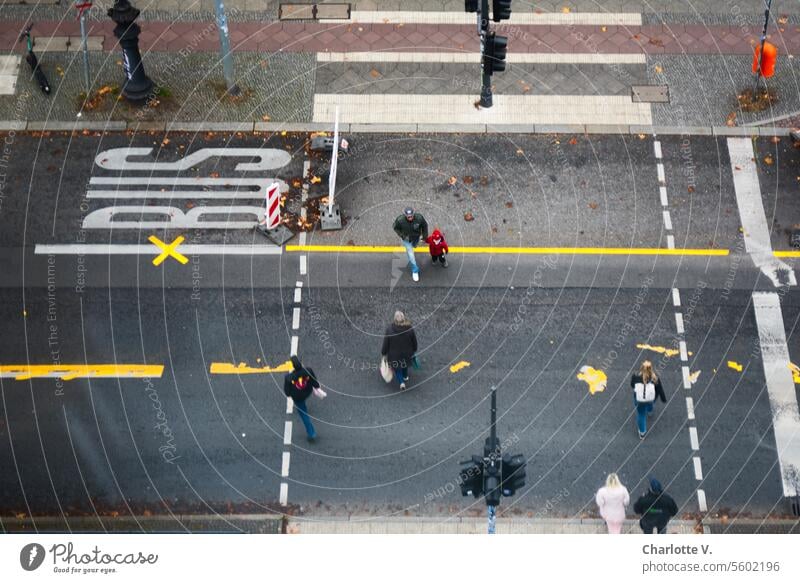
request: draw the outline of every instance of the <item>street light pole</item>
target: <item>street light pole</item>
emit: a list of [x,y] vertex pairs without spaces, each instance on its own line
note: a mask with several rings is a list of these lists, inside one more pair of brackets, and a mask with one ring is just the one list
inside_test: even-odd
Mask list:
[[495,534],[496,516],[496,505],[499,504],[500,496],[501,476],[500,459],[500,444],[497,437],[496,426],[496,386],[491,386],[490,435],[485,442],[484,451],[484,467],[487,474],[486,485],[487,512],[488,514],[488,534]]
[[240,90],[235,81],[234,68],[230,48],[229,31],[224,8],[223,0],[215,0],[215,7],[217,23],[220,39],[224,75],[228,93],[234,96],[240,94]]
[[122,88],[122,95],[132,103],[140,103],[148,99],[154,86],[153,82],[145,73],[138,44],[141,28],[134,22],[141,12],[132,6],[128,0],[115,0],[113,7],[108,9],[107,15],[117,24],[114,30],[114,34],[118,40],[123,53],[123,66],[126,78]]

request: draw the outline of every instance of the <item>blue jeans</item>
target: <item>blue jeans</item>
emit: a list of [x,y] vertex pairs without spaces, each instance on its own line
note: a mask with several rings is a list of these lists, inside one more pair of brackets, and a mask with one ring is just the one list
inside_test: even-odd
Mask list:
[[398,382],[399,383],[403,383],[408,376],[408,366],[403,368],[395,368],[394,370],[395,376]]
[[294,403],[298,414],[302,421],[308,436],[312,439],[316,437],[316,432],[314,428],[307,410],[306,401],[295,401]]
[[646,433],[647,429],[647,417],[653,410],[654,402],[646,403],[640,403],[636,401],[634,396],[634,401],[636,406],[637,416],[637,423],[638,429],[640,433]]
[[409,263],[411,267],[412,273],[419,273],[419,268],[416,261],[414,250],[415,245],[411,242],[404,240],[400,240],[405,250],[409,260]]

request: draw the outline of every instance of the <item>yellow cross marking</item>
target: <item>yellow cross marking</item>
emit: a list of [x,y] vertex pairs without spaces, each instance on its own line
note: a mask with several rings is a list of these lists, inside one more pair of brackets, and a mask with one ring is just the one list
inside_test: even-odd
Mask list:
[[157,237],[152,234],[147,240],[162,250],[162,252],[152,260],[153,265],[158,266],[168,257],[172,257],[182,264],[188,263],[189,259],[177,251],[177,247],[185,240],[183,236],[178,236],[171,244],[166,244]]

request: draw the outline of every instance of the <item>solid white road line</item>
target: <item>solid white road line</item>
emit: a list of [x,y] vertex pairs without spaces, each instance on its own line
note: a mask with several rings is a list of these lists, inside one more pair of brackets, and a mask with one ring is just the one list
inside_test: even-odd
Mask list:
[[[138,244],[37,244],[34,251],[36,255],[156,255],[162,253],[159,248],[151,244],[144,245]],[[188,244],[178,246],[175,250],[184,255],[282,255],[282,247],[269,244],[255,245],[246,245]]]
[[442,124],[442,112],[448,112],[446,124],[596,124],[600,119],[606,124],[641,125],[652,125],[651,105],[647,103],[634,103],[629,96],[567,95],[494,95],[494,108],[476,110],[474,95],[386,94],[316,94],[313,100],[313,122],[330,123],[334,121],[336,106],[340,108],[340,123],[369,123]]
[[773,422],[773,427],[782,479],[784,496],[797,496],[800,492],[796,478],[800,475],[800,415],[791,371],[783,318],[778,294],[767,292],[754,292],[752,297],[759,337],[763,365]]
[[280,488],[279,501],[282,506],[286,506],[288,503],[288,483],[281,483]]
[[774,257],[770,237],[770,232],[764,210],[752,140],[748,138],[729,138],[727,141],[735,191],[744,236],[745,248],[757,267],[777,286],[787,283],[792,286],[797,284],[794,270],[784,262]]
[[697,492],[698,502],[700,512],[706,512],[708,511],[705,491],[702,489],[698,489]]
[[289,473],[290,459],[290,452],[283,452],[282,459],[281,477],[288,477]]
[[[474,51],[456,52],[409,52],[374,51],[370,52],[323,52],[317,53],[317,62],[384,63],[413,63],[476,64],[480,63],[480,54]],[[646,55],[642,53],[619,54],[609,53],[509,53],[506,58],[507,63],[515,64],[646,64]]]
[[690,421],[695,419],[695,415],[693,399],[691,397],[687,397],[686,399],[687,417]]
[[696,427],[689,427],[690,444],[693,451],[699,451],[699,441]]
[[285,421],[284,437],[283,444],[286,445],[291,445],[292,431],[292,421]]
[[297,330],[299,329],[300,321],[300,309],[298,308],[293,308],[292,321],[292,328],[293,330]]
[[[545,25],[568,26],[583,25],[642,26],[642,18],[641,13],[591,12],[526,12],[514,11],[509,19],[500,26]],[[455,11],[385,11],[355,10],[350,12],[350,19],[326,19],[325,22],[338,23],[428,24],[476,25],[476,16],[470,13]]]
[[682,313],[676,311],[675,316],[677,333],[682,335],[685,333],[683,317]]
[[290,352],[291,356],[296,356],[298,355],[298,351],[299,337],[297,336],[292,336],[291,341],[291,350]]
[[699,481],[703,481],[703,477],[702,464],[700,458],[695,456],[693,458],[693,462],[695,478]]
[[673,288],[672,291],[673,304],[676,308],[677,307],[681,306],[680,292],[677,288]]
[[667,207],[668,205],[668,200],[667,191],[666,187],[660,185],[659,190],[660,194],[660,198],[662,206]]

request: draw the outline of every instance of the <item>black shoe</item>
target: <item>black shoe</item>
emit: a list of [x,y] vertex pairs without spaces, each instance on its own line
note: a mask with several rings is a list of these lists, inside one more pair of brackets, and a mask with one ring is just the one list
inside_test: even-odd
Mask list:
[[447,268],[448,266],[448,262],[445,256],[442,256],[441,261],[443,267]]
[[307,441],[312,444],[316,442],[316,435],[314,436],[307,436]]

